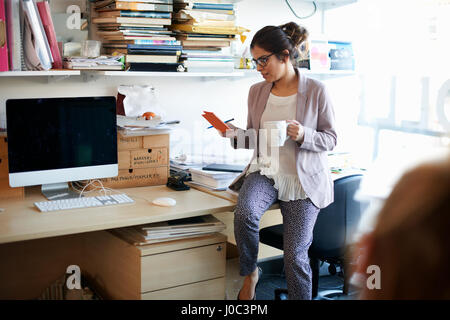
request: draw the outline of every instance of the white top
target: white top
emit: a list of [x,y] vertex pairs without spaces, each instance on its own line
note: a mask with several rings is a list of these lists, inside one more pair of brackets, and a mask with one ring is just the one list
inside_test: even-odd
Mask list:
[[[252,164],[246,174],[260,170],[260,173],[274,180],[274,186],[278,191],[278,199],[284,201],[289,201],[307,198],[298,177],[295,159],[296,142],[288,137],[283,146],[270,148],[270,141],[264,141],[264,139],[260,139],[260,143],[267,143],[267,157],[262,157],[266,159],[259,159],[259,163]],[[297,94],[285,97],[281,97],[270,93],[266,107],[261,117],[260,128],[264,129],[264,123],[267,121],[275,121],[296,119],[297,99]],[[268,133],[269,138],[265,140],[270,140],[270,133]],[[275,161],[279,158],[279,162]],[[267,169],[271,166],[271,170]],[[273,169],[276,170],[274,174]]]

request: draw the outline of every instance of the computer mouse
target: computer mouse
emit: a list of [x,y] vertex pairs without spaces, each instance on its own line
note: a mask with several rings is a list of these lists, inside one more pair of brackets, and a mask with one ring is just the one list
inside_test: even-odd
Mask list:
[[159,197],[161,198],[157,198],[152,201],[153,204],[156,205],[165,207],[174,206],[176,205],[176,200],[173,199],[168,197]]

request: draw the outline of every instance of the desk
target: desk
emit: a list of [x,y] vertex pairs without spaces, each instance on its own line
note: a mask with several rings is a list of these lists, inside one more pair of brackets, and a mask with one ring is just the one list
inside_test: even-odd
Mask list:
[[[164,186],[154,186],[137,188],[117,189],[125,193],[135,200],[134,204],[107,206],[98,208],[78,209],[42,213],[34,206],[34,202],[45,200],[39,188],[26,189],[25,200],[0,201],[0,206],[6,210],[0,213],[0,244],[4,243],[65,235],[130,226],[211,214],[227,211],[232,211],[235,205],[234,203],[193,189],[186,191],[175,191]],[[177,201],[177,205],[173,207],[159,207],[150,203],[156,197],[171,197]]]
[[[137,202],[133,204],[109,206],[97,208],[79,209],[41,213],[34,206],[34,202],[44,200],[39,188],[31,188],[26,190],[25,200],[1,201],[0,206],[6,210],[0,214],[0,298],[17,298],[32,299],[37,297],[44,288],[64,274],[68,265],[77,264],[84,271],[89,264],[85,255],[85,246],[89,244],[86,239],[94,239],[101,230],[170,220],[189,217],[232,211],[235,203],[195,190],[178,192],[163,186],[153,186],[151,187],[130,188],[118,190],[127,194]],[[150,204],[151,200],[160,196],[172,197],[177,201],[177,205],[173,207],[160,207]]]

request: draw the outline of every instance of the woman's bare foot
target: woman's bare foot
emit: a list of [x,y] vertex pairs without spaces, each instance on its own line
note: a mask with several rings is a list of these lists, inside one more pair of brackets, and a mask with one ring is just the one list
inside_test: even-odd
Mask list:
[[259,278],[258,269],[257,267],[252,273],[246,276],[244,280],[243,285],[239,293],[238,299],[241,300],[251,300],[254,298],[255,294],[255,288]]

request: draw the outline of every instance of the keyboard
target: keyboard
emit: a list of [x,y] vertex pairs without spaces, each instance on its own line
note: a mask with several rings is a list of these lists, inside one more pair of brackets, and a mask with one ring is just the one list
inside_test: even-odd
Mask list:
[[98,207],[112,205],[131,203],[135,201],[125,194],[111,194],[113,195],[106,196],[84,197],[58,200],[54,200],[38,202],[34,203],[37,208],[42,212],[54,211],[81,208]]

